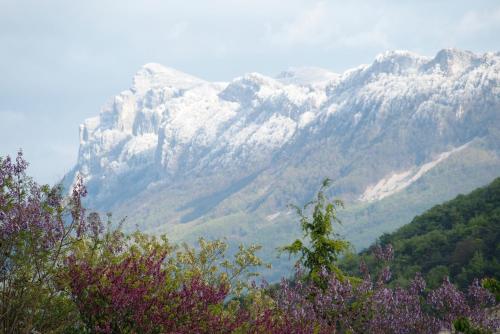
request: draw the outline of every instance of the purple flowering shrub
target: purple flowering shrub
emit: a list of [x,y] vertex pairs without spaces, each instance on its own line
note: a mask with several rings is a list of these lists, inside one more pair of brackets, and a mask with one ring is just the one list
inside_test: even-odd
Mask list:
[[[437,333],[442,329],[451,330],[455,320],[465,318],[475,327],[493,333],[500,329],[500,322],[490,317],[486,308],[496,305],[494,296],[487,290],[480,286],[477,280],[472,283],[466,293],[459,291],[446,277],[441,286],[434,290],[427,291],[423,277],[418,272],[408,288],[389,288],[386,283],[390,280],[390,269],[385,265],[375,279],[363,268],[364,278],[360,280],[355,278],[340,278],[334,273],[322,272],[328,287],[324,288],[305,279],[300,270],[292,282],[283,280],[274,297],[283,321],[275,323],[272,333]],[[374,253],[380,261],[387,262],[392,258],[392,249],[390,245],[385,248],[378,247]]]
[[14,161],[9,157],[0,158],[0,333],[30,332],[36,330],[45,332],[62,330],[68,323],[68,318],[75,317],[75,309],[67,295],[60,287],[61,282],[59,276],[65,258],[74,240],[81,236],[84,231],[90,228],[83,219],[83,210],[80,199],[86,194],[83,185],[79,179],[72,193],[66,200],[62,195],[61,187],[40,186],[26,175],[27,163],[20,151]]

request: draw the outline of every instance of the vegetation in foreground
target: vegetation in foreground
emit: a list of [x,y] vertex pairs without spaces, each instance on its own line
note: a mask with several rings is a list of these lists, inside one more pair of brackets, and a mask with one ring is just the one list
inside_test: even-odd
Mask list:
[[[475,279],[465,291],[458,290],[446,277],[436,289],[428,289],[423,276],[417,273],[407,286],[390,287],[391,273],[389,265],[393,258],[393,247],[389,244],[374,248],[374,255],[381,264],[380,269],[370,273],[361,261],[360,277],[351,277],[343,273],[337,265],[338,256],[347,248],[347,243],[332,233],[339,202],[328,202],[321,189],[312,205],[312,218],[307,207],[299,211],[306,241],[297,240],[282,250],[303,255],[293,280],[283,279],[279,286],[257,285],[251,281],[263,263],[256,255],[259,246],[241,247],[234,257],[227,258],[225,242],[200,240],[197,248],[173,245],[164,237],[149,236],[141,233],[125,234],[110,223],[110,216],[104,221],[97,213],[85,211],[81,200],[86,194],[82,181],[78,181],[67,199],[58,187],[40,186],[25,174],[27,164],[20,153],[13,162],[9,157],[0,159],[0,333],[326,333],[433,333],[452,327],[470,333],[491,333],[500,329],[500,323],[489,315],[489,309],[496,305],[495,296]],[[493,290],[499,284],[491,278],[485,286]]]

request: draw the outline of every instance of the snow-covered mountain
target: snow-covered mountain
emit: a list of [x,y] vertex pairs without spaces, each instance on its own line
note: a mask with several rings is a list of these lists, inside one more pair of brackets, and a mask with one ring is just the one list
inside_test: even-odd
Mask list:
[[[70,183],[79,172],[88,184],[92,206],[129,216],[130,223],[152,231],[167,231],[182,238],[197,234],[217,235],[223,232],[242,239],[268,240],[261,235],[277,229],[289,218],[285,204],[306,202],[325,176],[334,179],[333,193],[345,199],[353,210],[353,221],[364,221],[363,233],[357,230],[361,245],[376,237],[379,232],[401,224],[401,215],[386,224],[370,222],[369,206],[376,213],[380,202],[410,194],[414,196],[405,213],[413,214],[437,202],[486,183],[500,174],[500,52],[479,54],[447,48],[431,58],[404,51],[392,51],[377,56],[374,62],[339,74],[317,68],[301,68],[286,70],[274,78],[251,72],[228,82],[211,82],[156,64],[146,64],[135,74],[132,87],[111,99],[96,117],[87,120],[81,125],[78,163],[66,179]],[[439,185],[439,189],[426,188],[426,181]]]
[[336,75],[324,70],[285,72],[277,80],[254,72],[238,78],[229,83],[211,83],[156,64],[146,64],[138,72],[134,78],[132,87],[116,96],[104,106],[99,116],[86,120],[80,130],[80,150],[77,169],[88,180],[113,178],[147,167],[161,173],[164,180],[194,172],[212,173],[221,168],[241,168],[254,169],[256,164],[264,164],[310,122],[319,115],[322,105],[327,99],[325,88]]

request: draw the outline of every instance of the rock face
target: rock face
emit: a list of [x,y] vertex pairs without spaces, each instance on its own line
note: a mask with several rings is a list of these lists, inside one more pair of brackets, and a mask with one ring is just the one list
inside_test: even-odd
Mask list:
[[[411,194],[414,198],[408,214],[416,213],[435,203],[488,182],[500,173],[500,53],[479,54],[447,48],[431,58],[404,51],[387,52],[378,56],[373,63],[339,74],[316,68],[290,69],[273,78],[256,73],[247,74],[228,83],[210,82],[155,64],[144,65],[135,75],[132,87],[116,96],[103,107],[99,116],[86,120],[80,129],[80,147],[78,163],[65,180],[70,184],[78,173],[83,175],[88,185],[94,207],[129,216],[130,224],[152,231],[167,231],[180,238],[187,238],[195,233],[208,235],[229,234],[243,240],[267,241],[262,235],[270,225],[275,232],[288,219],[286,205],[290,203],[302,203],[308,200],[325,176],[334,180],[332,192],[346,200],[353,211],[353,221],[364,221],[364,232],[346,232],[369,234],[372,239],[385,229],[383,222],[372,223],[367,208],[377,213],[379,202]],[[388,218],[387,230],[404,222]],[[440,184],[432,196],[430,184]],[[369,241],[367,236],[358,245]]]

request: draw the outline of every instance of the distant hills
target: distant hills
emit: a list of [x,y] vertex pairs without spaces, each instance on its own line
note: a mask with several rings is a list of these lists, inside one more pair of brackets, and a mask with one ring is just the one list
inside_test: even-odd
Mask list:
[[[392,244],[394,248],[395,258],[391,266],[396,283],[405,284],[414,277],[416,272],[421,272],[431,287],[436,287],[441,283],[444,276],[449,276],[452,282],[459,284],[463,288],[467,287],[474,278],[482,278],[486,277],[500,279],[500,177],[487,186],[476,190],[466,195],[460,195],[448,202],[433,207],[396,231],[380,237],[379,243],[383,245]],[[376,260],[370,254],[373,246],[359,255],[344,259],[344,268],[352,272],[357,272],[360,258],[364,258],[369,267],[376,267]]]
[[[83,175],[89,190],[89,206],[114,213],[115,217],[127,217],[126,228],[155,233],[167,232],[172,239],[191,241],[202,235],[209,238],[227,237],[231,244],[256,242],[264,245],[268,260],[275,262],[275,249],[301,234],[295,219],[286,204],[303,204],[312,197],[324,176],[335,180],[330,195],[345,199],[348,209],[341,213],[344,223],[342,232],[359,249],[367,246],[384,232],[391,232],[432,206],[488,183],[500,174],[500,53],[475,54],[464,50],[444,49],[433,57],[426,57],[405,51],[393,51],[380,54],[373,62],[339,74],[316,68],[289,69],[273,78],[256,73],[248,73],[229,82],[211,82],[156,64],[146,64],[136,74],[131,88],[114,97],[104,105],[99,115],[84,122],[80,129],[80,145],[78,163],[65,179],[65,185],[71,184],[78,173]],[[279,263],[271,276],[284,270]]]

